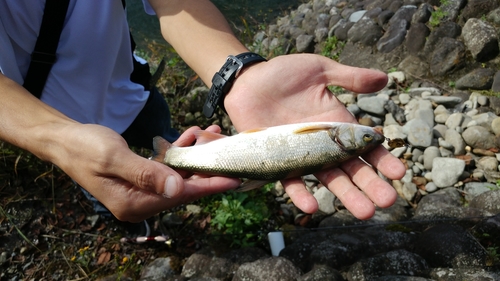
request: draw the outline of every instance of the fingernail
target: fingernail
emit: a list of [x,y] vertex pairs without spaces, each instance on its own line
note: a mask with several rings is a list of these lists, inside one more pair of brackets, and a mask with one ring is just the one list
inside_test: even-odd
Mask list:
[[171,198],[175,196],[179,193],[179,189],[180,189],[175,176],[168,176],[165,182],[163,197],[167,198]]

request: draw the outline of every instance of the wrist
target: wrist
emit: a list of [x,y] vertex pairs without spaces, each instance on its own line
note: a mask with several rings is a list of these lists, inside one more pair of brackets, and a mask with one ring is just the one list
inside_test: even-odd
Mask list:
[[235,81],[245,68],[249,67],[251,65],[267,60],[257,54],[250,52],[246,52],[235,56],[230,55],[220,70],[216,72],[212,79],[212,85],[203,108],[203,112],[206,117],[212,117],[218,105],[224,110],[224,97],[230,90]]

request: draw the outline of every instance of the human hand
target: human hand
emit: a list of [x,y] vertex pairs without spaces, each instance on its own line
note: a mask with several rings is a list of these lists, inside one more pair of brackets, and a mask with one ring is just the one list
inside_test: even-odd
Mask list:
[[[346,66],[319,55],[301,54],[276,57],[267,62],[259,63],[245,69],[236,80],[231,90],[224,100],[225,107],[233,123],[238,131],[283,124],[318,121],[356,122],[356,120],[340,101],[326,87],[336,85],[355,92],[365,93],[378,91],[387,84],[387,77],[383,72]],[[316,177],[336,195],[353,215],[360,219],[367,219],[374,215],[375,206],[387,207],[393,204],[398,196],[392,186],[380,178],[372,168],[356,157],[344,163],[337,168],[316,173]],[[390,179],[399,179],[404,175],[405,169],[401,161],[394,157],[382,145],[362,157]],[[286,191],[297,207],[308,213],[314,213],[318,207],[316,200],[306,189],[300,177],[282,181]]]
[[[98,125],[83,125],[79,124],[74,126],[67,133],[66,146],[66,152],[61,162],[57,164],[71,177],[88,191],[109,209],[117,219],[125,221],[138,222],[150,217],[159,212],[213,193],[217,193],[236,188],[241,183],[238,179],[191,174],[174,170],[161,163],[144,158],[132,152],[123,138],[112,130]],[[195,132],[202,129],[193,126],[185,132],[173,145],[182,146],[192,145],[195,140]],[[206,129],[212,132],[219,133],[221,129],[215,125]]]

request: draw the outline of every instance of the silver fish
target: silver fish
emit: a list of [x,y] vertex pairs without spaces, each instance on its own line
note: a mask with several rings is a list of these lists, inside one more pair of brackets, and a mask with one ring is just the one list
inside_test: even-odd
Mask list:
[[200,130],[197,136],[197,145],[186,147],[175,147],[161,137],[155,137],[153,142],[156,155],[153,159],[174,168],[211,175],[217,175],[255,180],[253,184],[249,184],[242,189],[248,190],[258,187],[268,182],[305,175],[336,166],[340,163],[364,153],[384,142],[385,138],[380,130],[365,126],[350,123],[330,122],[315,122],[311,123],[299,123],[246,131],[230,137]]

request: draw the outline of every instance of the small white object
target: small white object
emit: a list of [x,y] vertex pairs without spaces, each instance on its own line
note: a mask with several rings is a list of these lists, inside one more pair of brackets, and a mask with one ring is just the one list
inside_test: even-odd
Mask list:
[[280,251],[285,247],[283,233],[278,231],[279,232],[269,232],[268,234],[268,238],[270,245],[271,251],[273,256],[279,256]]

